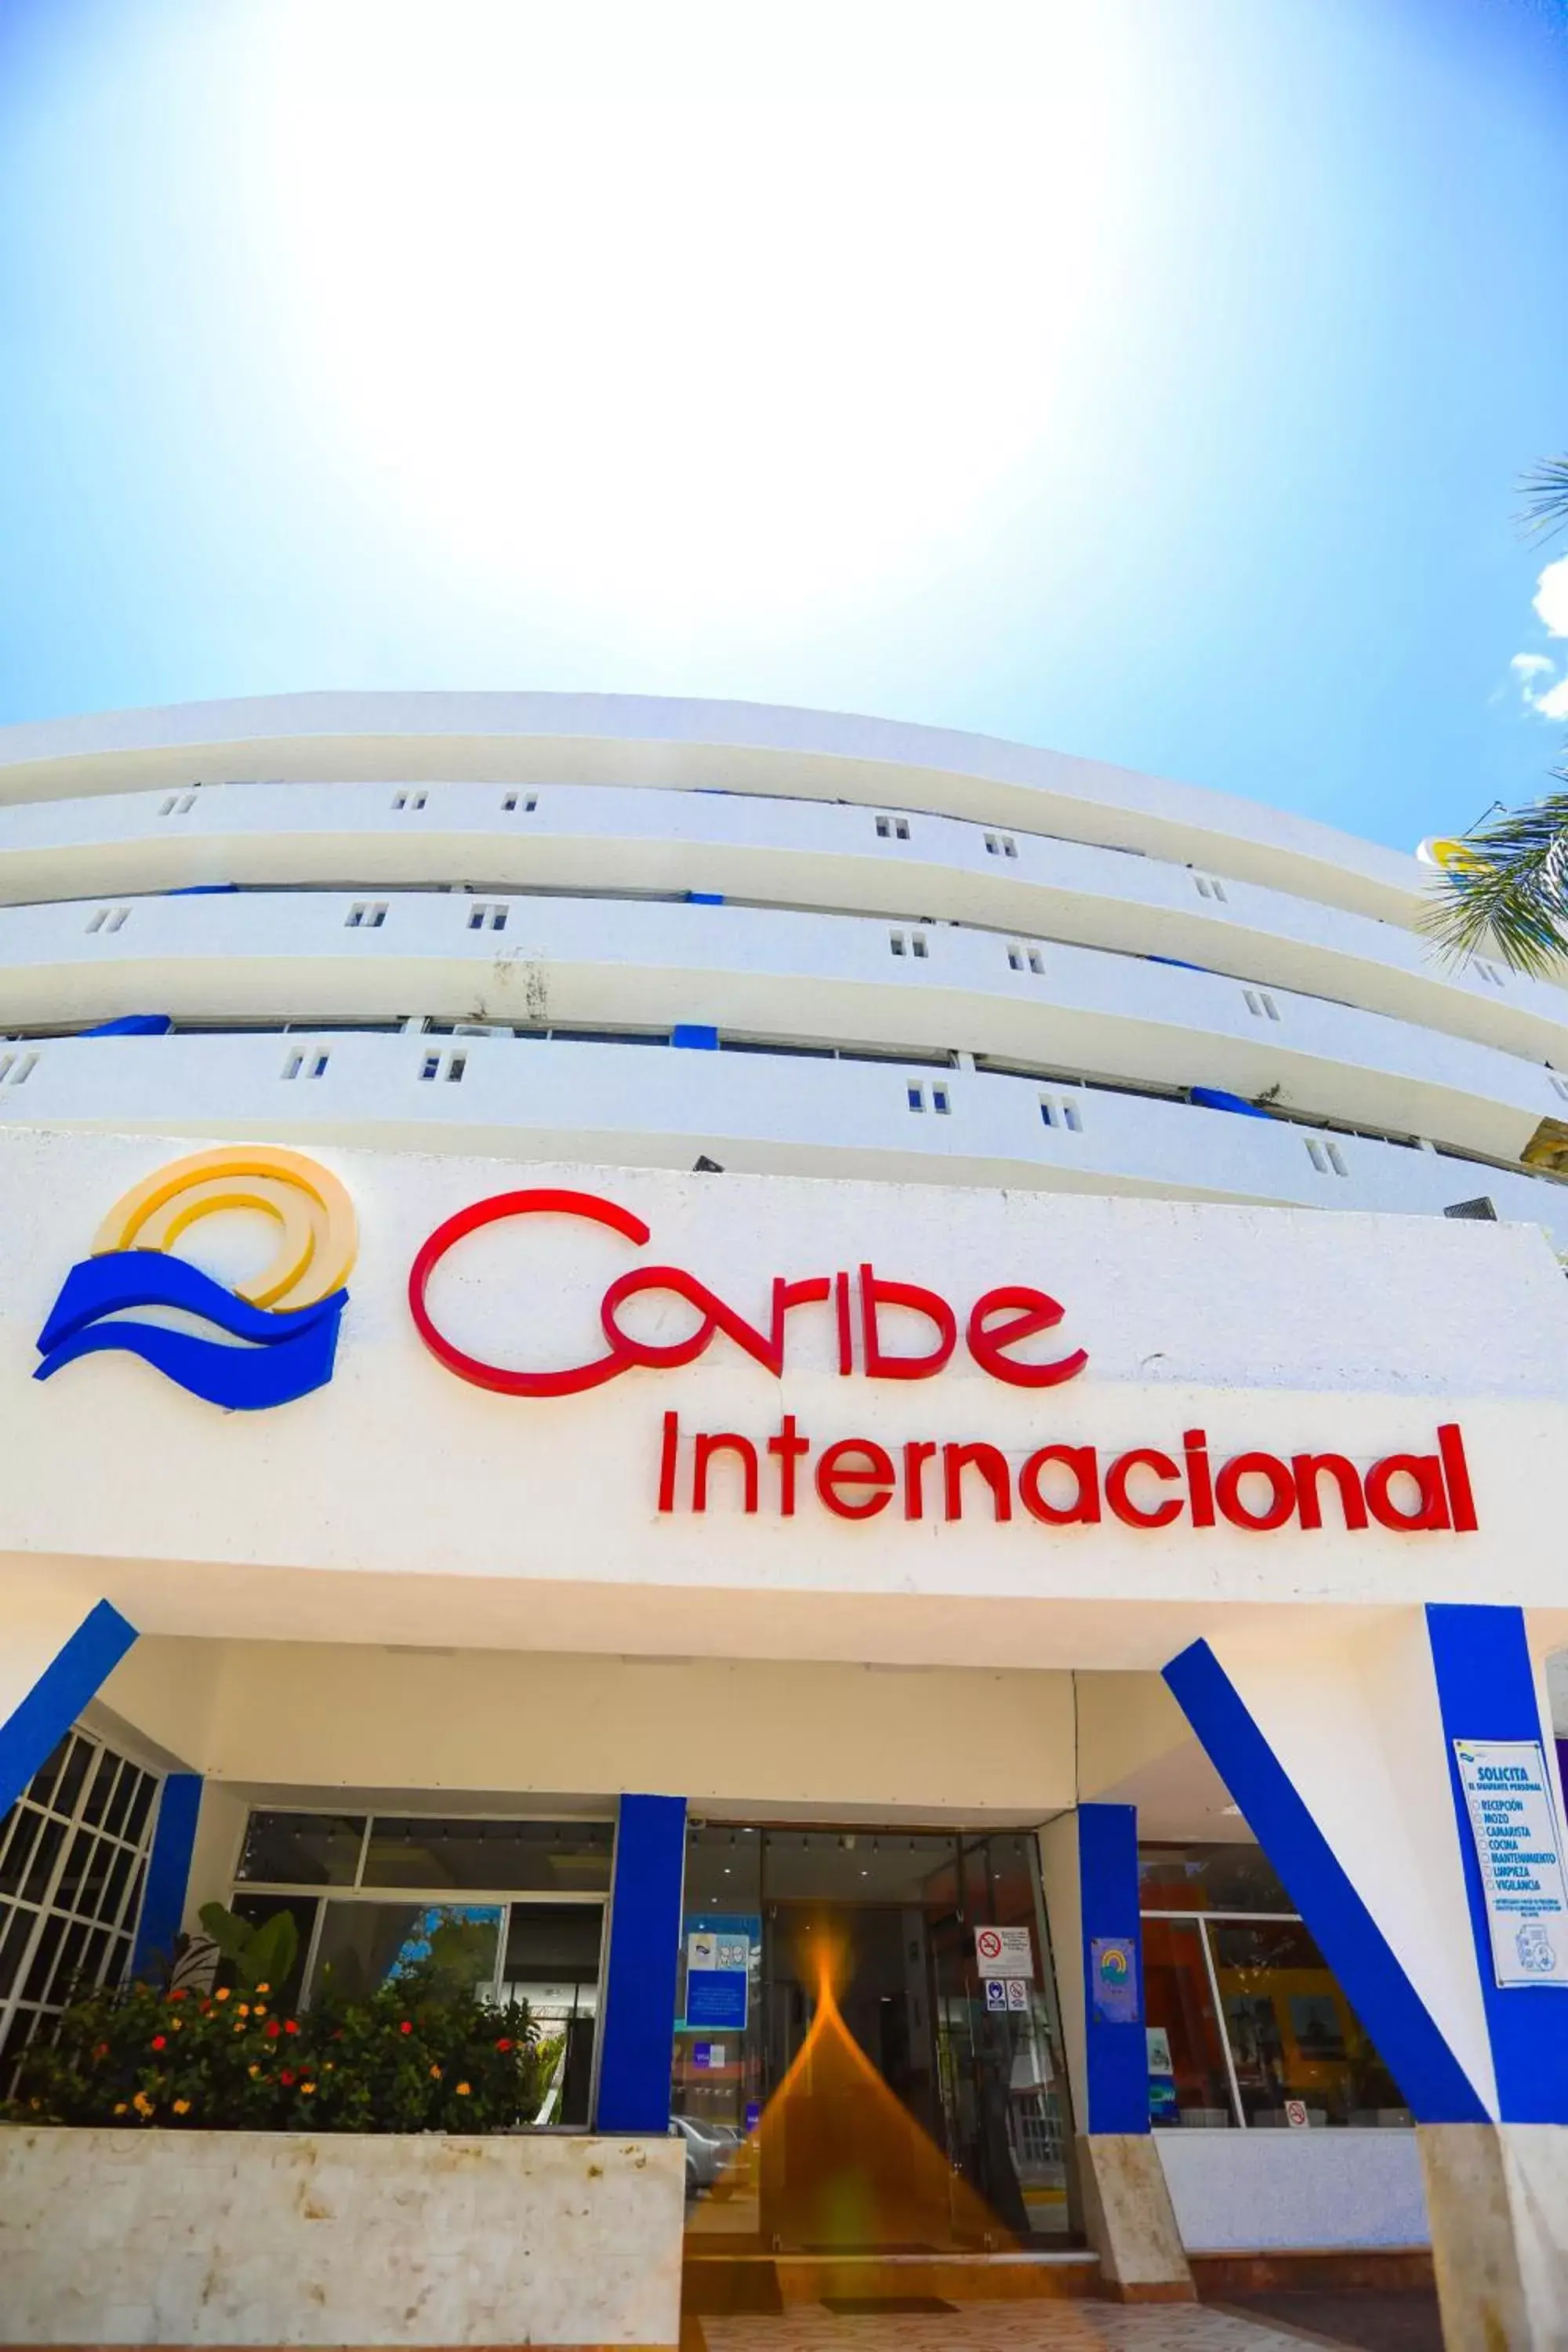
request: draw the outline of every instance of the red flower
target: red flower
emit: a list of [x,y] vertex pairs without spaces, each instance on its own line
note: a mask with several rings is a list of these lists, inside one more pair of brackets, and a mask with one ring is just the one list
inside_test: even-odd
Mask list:
[[280,2083],[287,2086],[292,2085],[296,2078],[294,2073],[287,2068],[280,2071],[279,2079]]
[[410,2034],[413,2029],[410,2021],[401,2021],[399,2031],[404,2034]]
[[284,2031],[287,2034],[297,2034],[300,2029],[296,2021],[289,2020],[285,2022]]
[[155,2051],[163,2051],[166,2046],[166,2041],[163,2035],[160,2034],[153,2037],[150,2047]]
[[170,1991],[168,1998],[171,2002],[176,2002],[184,2000],[187,1996],[185,1989],[174,1989]]
[[277,2021],[273,2020],[268,2021],[265,2029],[266,2037],[269,2039],[276,2039],[279,2037],[281,2030]]
[[512,2040],[504,2037],[498,2040],[495,2044],[495,2048],[500,2052],[510,2052],[513,2046]]

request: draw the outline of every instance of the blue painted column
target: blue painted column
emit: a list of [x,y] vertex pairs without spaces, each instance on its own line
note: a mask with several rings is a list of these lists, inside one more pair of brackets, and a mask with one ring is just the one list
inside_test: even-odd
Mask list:
[[1136,1809],[1129,1804],[1084,1804],[1078,1809],[1078,1828],[1085,2022],[1085,2074],[1088,2112],[1080,2126],[1090,2134],[1148,2133],[1150,2126],[1140,1923]]
[[668,2132],[686,1838],[685,1799],[626,1793],[620,1800],[610,1918],[604,2017],[601,2028],[596,2126],[606,2133],[661,2136]]
[[26,1691],[13,1701],[10,1713],[0,1723],[0,1814],[9,1808],[136,1640],[136,1630],[108,1601],[99,1601],[71,1633]]
[[162,1790],[131,1968],[133,1978],[151,1972],[158,1961],[170,1959],[183,1920],[203,1784],[201,1774],[171,1771],[166,1777]]
[[1496,2079],[1499,2120],[1505,2124],[1568,2124],[1568,1956],[1561,1924],[1555,1931],[1560,1957],[1555,1982],[1498,1986],[1481,1874],[1455,1749],[1456,1740],[1540,1744],[1550,1771],[1551,1742],[1543,1730],[1521,1609],[1479,1604],[1431,1604],[1426,1612],[1442,1720],[1448,1780],[1462,1857],[1478,1969]]

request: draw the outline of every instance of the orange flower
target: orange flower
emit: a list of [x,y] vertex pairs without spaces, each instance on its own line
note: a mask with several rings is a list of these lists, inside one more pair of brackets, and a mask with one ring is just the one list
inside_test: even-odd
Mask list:
[[438,2081],[442,2078],[443,2069],[437,2064],[433,2063],[429,2069],[430,2079]]
[[456,2092],[458,2095],[464,2096],[470,2095],[471,2085],[466,2081],[458,2083],[456,2086]]
[[236,2013],[241,2019],[247,2018],[250,2013],[249,2006],[245,2003],[238,2003]]
[[255,1987],[256,1993],[259,1996],[268,1993],[270,1989],[268,1983],[261,1982]]
[[182,2098],[173,2101],[173,2112],[177,2116],[183,2116],[190,2112],[190,2100]]
[[116,2104],[112,2111],[115,2116],[121,2116],[127,2112],[127,2105],[125,2102],[121,2102]]
[[247,2070],[249,2077],[254,2078],[259,2074],[260,2069],[258,2063],[252,2062]]
[[230,1998],[229,1988],[219,1988],[215,1996],[219,2002],[226,2001]]
[[309,2095],[314,2094],[316,2087],[315,2082],[310,2081],[301,2082],[300,2087],[302,2095]]

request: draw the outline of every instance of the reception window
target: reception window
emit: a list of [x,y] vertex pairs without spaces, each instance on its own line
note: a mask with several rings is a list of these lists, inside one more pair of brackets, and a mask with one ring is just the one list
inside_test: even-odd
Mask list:
[[368,1991],[435,1950],[490,2000],[526,2000],[537,2024],[546,2062],[538,2124],[584,2126],[589,2120],[615,1827],[608,1820],[530,1820],[255,1810],[249,1814],[232,1908],[253,1923],[286,1908],[300,1932],[298,1957],[283,1999],[306,2007],[328,1987],[353,1995]]
[[1280,1883],[1256,1844],[1145,1846],[1141,1853],[1142,1932],[1151,2118],[1156,2127],[1408,2126],[1413,2119],[1384,2063]]

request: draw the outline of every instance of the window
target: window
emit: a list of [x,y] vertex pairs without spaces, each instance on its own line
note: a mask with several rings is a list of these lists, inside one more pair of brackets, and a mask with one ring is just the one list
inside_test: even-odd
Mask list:
[[500,931],[506,928],[509,909],[505,902],[488,902],[474,900],[469,907],[467,926],[468,929]]
[[187,814],[195,807],[196,795],[195,791],[189,791],[166,796],[161,803],[159,815],[164,817]]
[[1193,877],[1197,894],[1205,899],[1226,903],[1226,893],[1223,883],[1216,877],[1194,871]]
[[1325,1135],[1321,1139],[1304,1138],[1306,1151],[1314,1169],[1321,1175],[1332,1174],[1341,1178],[1348,1177],[1349,1171],[1340,1148],[1331,1139]]
[[932,1108],[938,1115],[949,1115],[951,1108],[949,1090],[945,1087],[932,1086]]
[[1390,2074],[1259,1848],[1242,1842],[1185,1848],[1142,1848],[1140,1859],[1152,2123],[1156,2126],[1283,2127],[1287,2100],[1302,2102],[1310,2126],[1408,2126],[1412,2121]]
[[923,1113],[925,1109],[925,1097],[923,1086],[911,1084],[907,1087],[907,1103],[909,1110],[913,1113]]
[[322,1051],[308,1055],[298,1052],[291,1053],[287,1058],[281,1073],[283,1080],[295,1080],[303,1076],[317,1080],[326,1074],[330,1062],[330,1054]]
[[1008,946],[1007,954],[1009,968],[1017,971],[1028,971],[1037,976],[1043,975],[1044,969],[1043,955],[1041,950],[1013,943]]
[[132,909],[128,906],[97,908],[89,919],[85,928],[89,935],[111,934],[122,929]]
[[906,817],[879,814],[875,818],[875,827],[878,837],[883,839],[909,840],[910,836],[909,821]]
[[534,2122],[583,2126],[588,2119],[607,1899],[613,1869],[614,1823],[605,1820],[527,1820],[294,1812],[258,1809],[249,1817],[233,1907],[251,1922],[288,1908],[300,1929],[299,1989],[307,2005],[331,1978],[334,1990],[370,1990],[426,1955],[437,1938],[466,1966],[480,1993],[500,2000],[526,1999],[538,2022],[547,2063],[544,2095]]
[[0,1055],[0,1082],[18,1086],[25,1083],[37,1064],[40,1055],[35,1051],[19,1055],[10,1054]]
[[451,1052],[445,1055],[431,1053],[423,1057],[419,1076],[421,1082],[432,1082],[444,1077],[446,1082],[461,1083],[466,1072],[467,1055],[463,1052]]
[[537,794],[521,795],[515,792],[503,796],[501,806],[504,813],[511,814],[516,813],[531,814],[536,811],[538,804]]
[[423,792],[410,793],[405,792],[395,794],[392,804],[395,812],[416,812],[424,810],[426,805],[426,794]]
[[1243,989],[1244,999],[1248,1012],[1256,1018],[1264,1018],[1277,1023],[1280,1018],[1277,1005],[1271,994],[1263,990]]
[[388,910],[388,902],[355,902],[351,906],[345,918],[345,928],[381,928],[384,923]]
[[81,1730],[66,1735],[0,1822],[0,2099],[10,2094],[16,2061],[28,2042],[63,2010],[75,1984],[116,1982],[129,1963],[158,1790],[159,1777]]
[[1077,1133],[1082,1130],[1082,1118],[1078,1105],[1065,1097],[1042,1095],[1039,1099],[1041,1122],[1047,1127]]
[[1018,854],[1015,838],[1009,835],[986,833],[984,836],[984,845],[988,854],[1016,859]]

